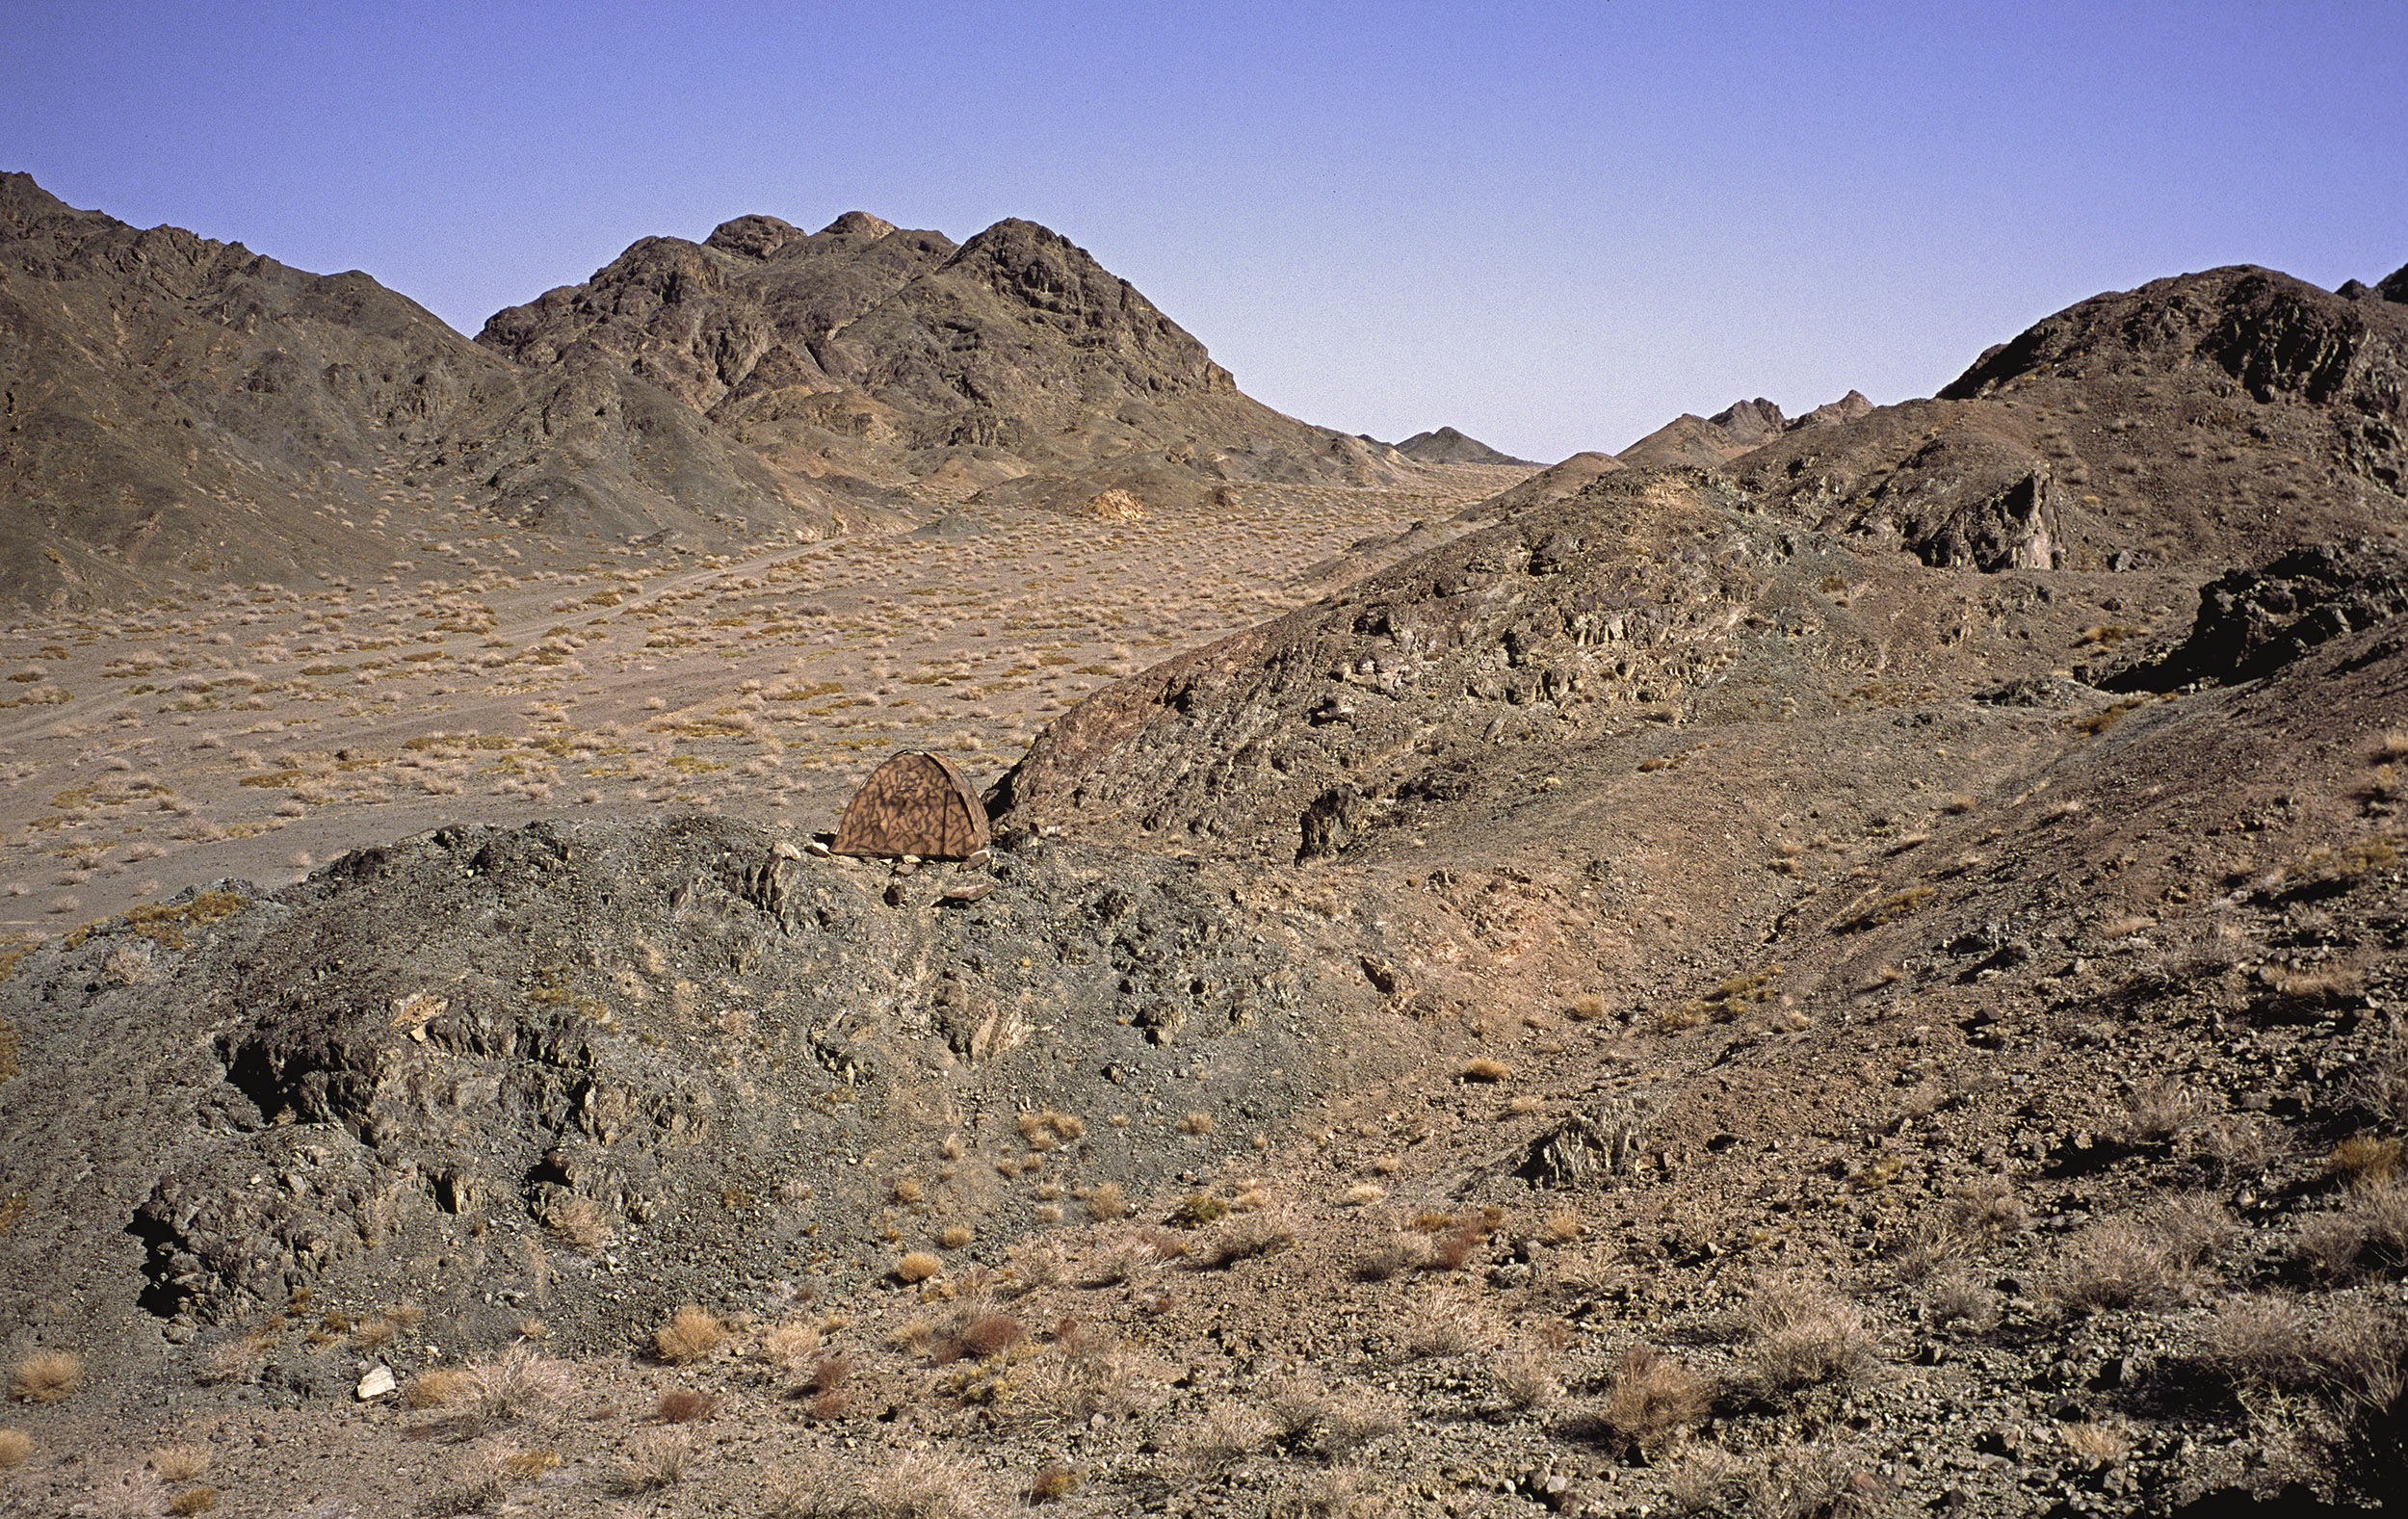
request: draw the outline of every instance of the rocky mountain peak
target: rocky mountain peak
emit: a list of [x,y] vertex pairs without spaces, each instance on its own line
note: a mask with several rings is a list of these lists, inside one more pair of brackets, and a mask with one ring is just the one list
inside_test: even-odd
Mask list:
[[1734,444],[1752,444],[1778,435],[1788,423],[1778,405],[1761,397],[1738,402],[1707,420],[1724,431]]
[[856,210],[844,213],[823,229],[823,235],[858,236],[881,238],[897,230],[896,224],[869,213]]
[[766,259],[790,241],[805,236],[800,229],[779,218],[764,215],[746,215],[719,224],[705,242],[705,247],[756,259]]

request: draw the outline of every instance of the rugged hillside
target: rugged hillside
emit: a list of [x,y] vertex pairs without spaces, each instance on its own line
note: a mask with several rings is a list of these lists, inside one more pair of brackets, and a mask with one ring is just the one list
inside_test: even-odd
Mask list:
[[[1379,1001],[1326,921],[1240,878],[1033,838],[974,864],[905,871],[829,857],[760,826],[690,817],[654,824],[451,828],[351,855],[280,893],[226,882],[12,957],[1,1015],[13,1073],[42,1082],[44,1101],[10,1102],[0,1122],[0,1196],[16,1199],[0,1243],[0,1318],[96,1349],[142,1317],[177,1345],[304,1296],[373,1304],[398,1294],[507,1337],[516,1302],[544,1294],[544,1239],[643,1286],[592,1296],[554,1322],[576,1344],[604,1350],[681,1299],[780,1277],[832,1291],[884,1275],[898,1221],[924,1237],[958,1223],[987,1263],[1038,1223],[1040,1203],[1103,1183],[1142,1194],[1401,1066],[1362,1057],[1357,1034]],[[64,1146],[89,1156],[81,1176],[55,1167]]]
[[706,244],[648,237],[584,283],[497,314],[475,344],[361,273],[318,276],[169,226],[144,231],[56,200],[24,174],[0,175],[0,505],[10,528],[0,548],[0,596],[45,604],[101,605],[180,583],[380,572],[429,538],[535,531],[554,541],[646,542],[711,549],[905,524],[929,504],[1008,484],[996,502],[1073,509],[1114,487],[1171,511],[1196,507],[1228,482],[1418,483],[1425,475],[1403,456],[1284,417],[1244,397],[1196,340],[1071,243],[1029,222],[1003,222],[961,246],[854,212],[810,237],[769,216],[728,222]]
[[[2397,811],[2408,576],[2388,461],[2396,310],[2252,271],[2219,271],[2086,303],[1983,359],[1950,394],[1764,443],[1723,469],[1627,468],[1369,578],[1324,603],[1125,681],[1057,721],[994,793],[999,820],[1154,852],[1286,862],[1365,904],[1438,897],[1464,927],[1394,960],[1399,984],[1440,989],[1465,941],[1506,953],[1474,1007],[1527,1009],[1541,1027],[1517,1071],[1582,1079],[1546,1019],[1585,983],[1636,1032],[1665,1159],[1622,1213],[1642,1239],[1685,1217],[1669,1260],[1697,1273],[1648,1295],[1709,1339],[1758,1312],[1720,1258],[1849,1285],[1817,1313],[1901,1315],[1884,1334],[1923,1337],[1969,1311],[1979,1333],[1922,1340],[1924,1365],[1970,1354],[1982,1369],[1942,1375],[1950,1418],[2058,1420],[2073,1461],[2090,1425],[2115,1427],[2116,1507],[2167,1508],[2220,1486],[2378,1493],[2404,1468],[2397,1380],[2408,1326],[2385,1300],[2408,1257],[2396,1156],[2408,1049],[2395,1018],[2404,904]],[[2069,492],[2041,438],[2114,439],[2107,491]],[[1926,1416],[1855,1381],[1859,1430]],[[2336,1326],[2281,1353],[2249,1336],[2287,1316]],[[1815,1246],[1790,1200],[1829,1191],[1840,1215]],[[2175,1445],[2263,1441],[2257,1466],[2178,1454]],[[2018,1365],[2045,1345],[2071,1345],[2069,1369]],[[2251,1401],[2276,1386],[2302,1400],[2279,1415]],[[2020,1378],[2059,1391],[2015,1412]],[[2292,529],[2357,546],[2294,545]]]
[[2408,307],[2369,295],[2349,300],[2269,271],[2242,266],[2180,276],[2081,302],[1986,354],[1933,401],[1886,408],[1846,427],[1804,432],[1770,443],[1733,466],[1733,479],[1774,510],[1842,531],[1896,538],[1929,563],[2030,563],[2041,550],[2069,568],[2125,568],[2153,564],[2216,569],[2264,560],[2288,546],[2401,526]]
[[657,386],[601,365],[569,363],[534,377],[470,343],[416,305],[357,273],[320,277],[170,226],[142,231],[103,215],[67,208],[21,174],[0,175],[0,499],[10,527],[0,550],[0,596],[40,601],[110,601],[173,582],[268,579],[381,567],[397,551],[379,520],[464,502],[502,524],[568,536],[678,534],[702,544],[798,531],[813,537],[877,515],[783,482]]
[[[591,1511],[651,1492],[694,1509],[965,1513],[1023,1499],[1102,1513],[2305,1513],[2374,1510],[2408,1481],[2407,850],[2399,766],[2408,760],[2408,561],[2385,450],[2395,306],[2224,270],[2086,303],[1983,359],[1949,396],[1796,429],[1761,406],[1700,425],[1762,439],[1718,465],[1618,467],[1454,536],[1426,523],[1379,541],[1423,550],[1293,614],[1116,682],[1057,719],[990,797],[997,844],[971,865],[837,862],[790,830],[707,817],[442,831],[345,859],[280,892],[221,886],[23,948],[0,987],[13,1098],[0,1112],[8,1348],[28,1400],[59,1389],[72,1349],[94,1385],[22,1415],[47,1449],[104,1450],[199,1420],[275,1512],[413,1503]],[[50,1458],[28,1501],[94,1502],[91,1473]],[[2293,452],[2215,459],[2197,428]]]
[[[939,233],[899,230],[877,218],[852,212],[814,235],[764,215],[722,224],[704,243],[647,237],[585,282],[495,315],[479,342],[537,368],[591,356],[660,383],[734,432],[776,469],[800,475],[986,485],[1034,474],[1086,482],[1085,495],[1129,485],[1132,469],[1176,481],[1402,481],[1411,469],[1388,452],[1282,416],[1244,397],[1198,341],[1065,238],[1027,221],[1003,221],[958,247]],[[1089,477],[1087,467],[1110,460],[1114,478]]]

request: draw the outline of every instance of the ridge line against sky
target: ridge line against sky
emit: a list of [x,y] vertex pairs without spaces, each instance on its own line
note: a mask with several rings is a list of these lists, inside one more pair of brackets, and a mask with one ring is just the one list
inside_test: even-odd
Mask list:
[[1674,416],[1762,393],[1795,412],[1857,387],[1881,403],[1932,393],[1993,343],[2091,293],[2225,263],[2258,262],[2329,287],[2408,264],[2408,33],[2392,0],[2025,5],[1587,3],[1220,5],[1025,3],[374,6],[269,2],[242,8],[107,3],[18,15],[0,72],[0,159],[67,201],[144,225],[172,223],[320,273],[360,268],[472,335],[493,311],[587,276],[641,235],[705,236],[719,222],[760,211],[816,229],[851,208],[964,239],[1006,216],[1039,221],[1084,247],[1206,343],[1252,396],[1310,422],[1392,439],[1448,424],[1526,458],[1622,447]]

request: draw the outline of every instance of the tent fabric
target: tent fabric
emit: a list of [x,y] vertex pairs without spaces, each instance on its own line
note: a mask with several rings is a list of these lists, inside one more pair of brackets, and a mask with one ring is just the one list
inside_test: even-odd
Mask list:
[[929,859],[962,858],[986,846],[989,835],[984,806],[963,773],[949,760],[932,752],[903,751],[893,755],[876,770],[846,807],[832,850],[837,854],[875,856],[913,855]]

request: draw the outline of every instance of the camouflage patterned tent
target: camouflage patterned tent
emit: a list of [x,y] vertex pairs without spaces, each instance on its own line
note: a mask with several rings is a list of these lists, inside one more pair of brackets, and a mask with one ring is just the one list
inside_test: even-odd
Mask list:
[[989,837],[984,806],[962,773],[948,759],[932,753],[906,751],[892,756],[870,776],[846,808],[833,847],[835,853],[852,855],[914,855],[925,858],[962,858],[984,847]]

